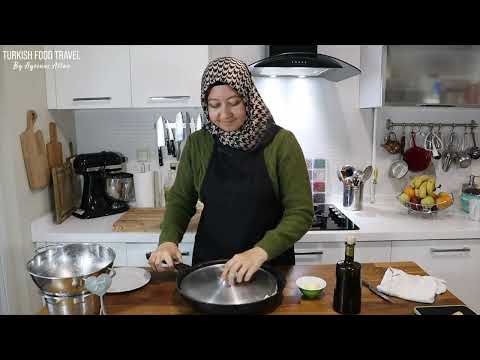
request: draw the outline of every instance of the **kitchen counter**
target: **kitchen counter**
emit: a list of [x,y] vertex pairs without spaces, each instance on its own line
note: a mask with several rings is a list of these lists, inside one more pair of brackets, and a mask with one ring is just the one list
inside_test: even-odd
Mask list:
[[[297,265],[289,267],[278,267],[286,276],[287,283],[283,293],[283,302],[270,314],[287,315],[332,315],[337,314],[332,308],[335,283],[335,265]],[[110,315],[165,315],[196,314],[190,306],[176,291],[176,272],[168,270],[152,273],[152,278],[149,284],[140,289],[131,292],[118,294],[106,294],[105,299],[106,312]],[[362,306],[360,315],[406,315],[413,314],[414,307],[418,305],[427,305],[392,297],[393,304],[387,302],[371,292],[366,288],[362,286]],[[368,263],[362,264],[362,279],[375,286],[379,284],[386,269],[390,266],[401,269],[410,274],[417,275],[427,275],[418,265],[412,262],[400,262],[396,263]],[[296,279],[305,275],[319,276],[327,282],[327,287],[319,298],[311,300],[304,299],[295,284]],[[437,297],[434,305],[453,305],[464,304],[448,290]],[[47,314],[45,307],[41,314]]]
[[[466,213],[461,210],[459,201],[455,202],[452,207],[431,217],[427,217],[409,214],[405,208],[401,207],[396,199],[392,197],[383,199],[373,204],[365,202],[363,211],[351,211],[343,207],[340,199],[331,202],[336,206],[358,226],[361,230],[351,231],[310,231],[299,241],[306,242],[333,241],[344,241],[346,233],[356,233],[358,241],[412,240],[439,239],[480,239],[480,222],[471,221]],[[34,242],[89,242],[118,242],[141,243],[157,242],[160,231],[156,233],[136,232],[112,232],[112,226],[123,214],[119,214],[93,219],[79,219],[72,216],[60,225],[55,225],[52,214],[48,214],[32,222],[32,237]],[[195,232],[186,232],[182,242],[187,243],[194,243]]]

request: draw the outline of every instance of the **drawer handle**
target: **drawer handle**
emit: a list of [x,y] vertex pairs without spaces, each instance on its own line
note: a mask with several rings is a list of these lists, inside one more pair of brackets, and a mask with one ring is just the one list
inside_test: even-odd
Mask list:
[[430,248],[432,249],[430,249],[432,253],[436,253],[451,252],[470,252],[471,250],[471,249],[467,247],[463,247],[463,248],[442,249]]
[[293,254],[298,255],[323,255],[324,252],[322,251],[314,251],[312,252],[296,252]]
[[181,255],[184,256],[189,256],[190,254],[190,252],[188,251],[184,252],[181,252]]
[[75,102],[84,101],[95,101],[104,100],[108,100],[108,101],[112,99],[111,97],[86,97],[84,98],[73,98],[74,103]]
[[190,96],[152,96],[148,98],[150,102],[151,101],[153,102],[156,101],[177,101],[186,100],[190,99]]

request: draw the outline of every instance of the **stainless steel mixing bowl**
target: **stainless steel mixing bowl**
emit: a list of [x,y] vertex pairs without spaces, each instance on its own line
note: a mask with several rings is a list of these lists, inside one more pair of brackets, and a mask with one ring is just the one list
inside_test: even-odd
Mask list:
[[39,287],[43,294],[54,296],[71,296],[85,294],[90,293],[85,287],[85,279],[91,276],[97,276],[103,273],[107,273],[111,271],[115,257],[115,252],[110,248],[97,244],[80,243],[76,244],[54,245],[35,255],[27,264],[27,269],[36,285]]
[[133,174],[124,172],[118,173],[112,173],[106,175],[105,192],[106,190],[107,195],[114,199],[127,202],[133,200],[134,196],[134,185]]

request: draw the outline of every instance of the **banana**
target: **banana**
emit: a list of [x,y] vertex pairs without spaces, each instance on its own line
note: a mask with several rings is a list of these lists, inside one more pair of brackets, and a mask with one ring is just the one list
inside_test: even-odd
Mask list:
[[415,197],[419,198],[420,197],[419,194],[419,189],[415,189],[414,192],[415,190]]
[[435,180],[430,179],[430,180],[427,181],[427,193],[428,195],[432,195],[436,187],[435,184],[436,186]]
[[419,197],[422,199],[426,197],[427,195],[427,186],[428,182],[423,182],[419,189]]
[[420,188],[423,183],[429,179],[429,176],[427,175],[421,175],[423,176],[419,176],[415,181],[415,188]]

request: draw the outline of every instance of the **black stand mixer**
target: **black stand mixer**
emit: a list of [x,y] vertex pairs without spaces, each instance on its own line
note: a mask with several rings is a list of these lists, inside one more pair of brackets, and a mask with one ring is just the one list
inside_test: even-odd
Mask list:
[[134,192],[133,185],[133,175],[122,171],[122,165],[127,161],[126,157],[119,153],[103,151],[96,153],[82,154],[75,157],[73,165],[76,173],[83,176],[83,188],[80,208],[72,212],[75,217],[84,219],[93,218],[115,214],[127,211],[129,209],[128,202],[132,200]]

